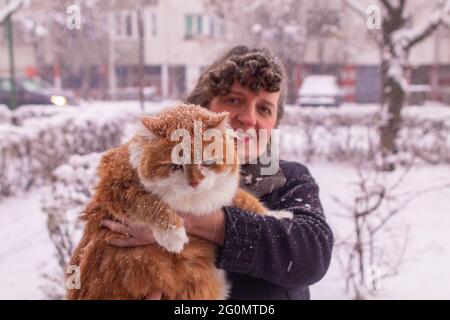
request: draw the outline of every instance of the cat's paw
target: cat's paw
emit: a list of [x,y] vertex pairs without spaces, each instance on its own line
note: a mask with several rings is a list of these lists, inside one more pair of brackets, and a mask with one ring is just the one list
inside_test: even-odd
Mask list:
[[278,219],[289,218],[287,219],[292,219],[293,217],[293,213],[285,210],[276,210],[272,211],[268,211],[267,214],[268,216],[272,216]]
[[180,253],[183,249],[185,244],[188,243],[189,239],[186,232],[185,227],[180,227],[182,228],[177,228],[165,230],[157,229],[153,230],[153,234],[156,240],[159,244],[170,252],[176,253]]

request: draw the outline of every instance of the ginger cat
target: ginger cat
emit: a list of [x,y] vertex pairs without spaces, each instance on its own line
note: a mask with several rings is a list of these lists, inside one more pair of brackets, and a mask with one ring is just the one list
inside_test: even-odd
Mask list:
[[[81,289],[68,289],[66,299],[142,299],[157,290],[163,291],[162,299],[226,299],[229,293],[230,286],[227,282],[225,272],[215,267],[215,244],[195,236],[187,235],[183,225],[183,220],[176,212],[197,215],[206,215],[230,204],[262,215],[271,213],[255,198],[239,188],[239,167],[235,148],[225,148],[226,143],[234,143],[233,138],[226,133],[227,113],[213,113],[199,106],[183,105],[167,109],[155,117],[141,117],[141,127],[128,144],[109,150],[103,157],[98,168],[100,180],[93,198],[81,215],[85,225],[83,236],[69,263],[80,267]],[[195,129],[194,121],[201,122],[203,130],[216,129],[224,139],[211,154],[215,159],[195,164],[173,163],[172,153],[180,141],[172,141],[171,136],[176,129],[186,129],[193,138]],[[101,221],[105,219],[121,220],[125,215],[151,225],[157,243],[141,247],[123,248],[108,246],[106,241],[115,236],[111,231],[101,226]],[[192,143],[184,144],[177,154],[181,156],[194,156],[199,144],[194,139]],[[289,217],[289,212],[278,212],[278,217]],[[204,148],[212,143],[200,141]],[[224,163],[220,163],[217,154],[221,157]],[[226,157],[233,160],[226,164]],[[220,156],[220,147],[224,150]]]

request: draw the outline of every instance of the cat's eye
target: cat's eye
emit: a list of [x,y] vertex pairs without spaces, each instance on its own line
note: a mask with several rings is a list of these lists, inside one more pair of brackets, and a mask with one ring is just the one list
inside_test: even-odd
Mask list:
[[179,164],[175,164],[173,163],[169,165],[169,168],[173,171],[183,171],[183,165]]

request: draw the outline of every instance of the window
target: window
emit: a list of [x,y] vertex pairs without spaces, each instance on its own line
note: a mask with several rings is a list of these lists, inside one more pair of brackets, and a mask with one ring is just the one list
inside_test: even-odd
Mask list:
[[158,25],[157,16],[156,12],[152,11],[149,11],[147,15],[147,27],[148,33],[154,37],[157,36],[158,30]]
[[214,36],[216,31],[214,30],[216,30],[215,26],[216,24],[214,20],[210,18],[209,21],[209,34],[212,36]]
[[185,24],[186,34],[185,32],[186,37],[192,36],[193,32],[193,20],[191,15],[187,15],[185,19]]
[[193,15],[186,15],[185,20],[185,31],[186,29],[185,36],[188,38],[201,35],[203,34],[203,16],[201,15],[191,14]]
[[190,38],[198,36],[221,37],[226,37],[226,28],[225,21],[216,16],[206,16],[194,14],[190,14],[185,16],[185,34],[186,38]]
[[26,91],[31,92],[39,92],[42,88],[39,84],[34,81],[30,80],[23,80],[21,83],[22,86]]
[[137,12],[133,11],[121,11],[115,13],[114,18],[114,24],[115,24],[114,28],[117,38],[127,39],[137,38],[138,34],[137,16]]
[[125,17],[126,30],[125,35],[128,37],[132,37],[133,33],[133,25],[132,16],[129,14],[128,13]]
[[197,31],[198,33],[196,34],[201,35],[202,33],[202,21],[203,17],[200,15],[198,15],[197,18]]
[[114,15],[114,31],[116,36],[119,37],[121,36],[121,32],[122,28],[121,23],[121,14],[117,13],[115,14]]

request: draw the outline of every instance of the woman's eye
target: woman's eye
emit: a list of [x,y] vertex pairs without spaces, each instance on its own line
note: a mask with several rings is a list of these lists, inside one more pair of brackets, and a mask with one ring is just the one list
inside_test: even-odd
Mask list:
[[179,164],[170,164],[169,167],[172,171],[181,171],[183,170],[183,166]]
[[272,113],[272,112],[270,108],[265,106],[261,106],[260,108],[261,112],[267,115],[270,115],[271,117]]
[[236,98],[228,98],[224,101],[229,104],[236,105],[240,104],[240,99]]

